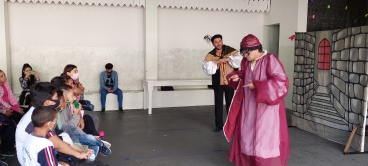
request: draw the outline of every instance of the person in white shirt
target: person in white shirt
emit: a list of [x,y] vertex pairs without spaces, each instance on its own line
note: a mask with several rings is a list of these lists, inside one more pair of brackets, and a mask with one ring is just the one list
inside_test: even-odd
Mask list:
[[228,87],[228,82],[225,76],[240,67],[240,63],[243,57],[239,54],[237,50],[229,46],[223,44],[222,36],[218,34],[212,37],[208,36],[205,36],[205,39],[212,42],[212,44],[215,48],[206,55],[205,59],[202,63],[202,68],[205,74],[212,77],[212,87],[214,91],[215,103],[215,127],[214,132],[222,131],[223,125],[223,97],[225,92],[226,109],[227,114],[234,94],[234,90],[229,86]]
[[56,110],[49,106],[40,106],[35,109],[31,117],[34,127],[34,131],[27,136],[22,151],[23,155],[23,164],[29,166],[27,165],[31,165],[38,166],[36,165],[45,166],[57,166],[58,164],[56,157],[56,150],[55,150],[52,142],[46,138],[47,133],[52,132],[56,126],[57,112]]

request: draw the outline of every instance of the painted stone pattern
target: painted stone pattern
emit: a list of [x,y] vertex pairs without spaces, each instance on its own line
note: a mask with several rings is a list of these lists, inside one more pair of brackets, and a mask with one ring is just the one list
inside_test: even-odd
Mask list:
[[[368,49],[368,26],[336,30],[304,33],[296,33],[295,44],[295,61],[293,92],[293,103],[292,124],[298,127],[316,134],[331,140],[345,144],[350,133],[354,126],[358,126],[357,134],[358,136],[354,138],[353,147],[359,150],[364,129],[364,119],[367,110],[363,110],[366,103],[366,96],[365,92],[367,87]],[[326,63],[326,59],[330,64],[325,68],[320,67],[321,62]],[[324,46],[324,42],[329,43]]]
[[333,32],[332,51],[333,55],[331,59],[332,67],[332,75],[331,98],[334,106],[349,124],[349,130],[352,130],[353,125],[361,125],[364,116],[362,110],[364,101],[363,99],[364,93],[363,93],[367,83],[367,75],[366,68],[368,59],[367,58],[367,47],[366,43],[367,35],[367,27],[355,27],[336,31]]
[[315,37],[313,33],[309,34],[310,33],[300,33],[296,34],[295,43],[295,54],[294,61],[295,65],[294,70],[293,98],[293,115],[300,117],[307,112],[307,106],[311,105],[311,100],[315,92],[315,86],[318,84],[314,80],[314,65],[315,57],[314,53],[315,41]]

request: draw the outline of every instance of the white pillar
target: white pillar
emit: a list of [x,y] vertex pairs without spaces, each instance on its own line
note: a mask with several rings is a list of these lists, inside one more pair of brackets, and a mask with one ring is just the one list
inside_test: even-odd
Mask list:
[[7,76],[8,77],[8,81],[11,82],[11,76],[10,54],[8,28],[8,19],[7,2],[3,0],[3,1],[0,2],[0,70],[3,70]]
[[157,19],[158,4],[157,0],[146,0],[145,13],[145,79],[157,79],[158,77],[158,43],[158,32],[157,28],[158,22],[157,24],[158,17]]

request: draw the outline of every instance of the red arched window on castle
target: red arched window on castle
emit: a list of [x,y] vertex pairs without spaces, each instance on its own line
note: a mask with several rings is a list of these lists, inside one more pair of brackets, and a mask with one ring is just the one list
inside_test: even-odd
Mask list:
[[322,40],[319,45],[318,60],[318,69],[323,70],[330,70],[330,44],[329,42],[326,38]]

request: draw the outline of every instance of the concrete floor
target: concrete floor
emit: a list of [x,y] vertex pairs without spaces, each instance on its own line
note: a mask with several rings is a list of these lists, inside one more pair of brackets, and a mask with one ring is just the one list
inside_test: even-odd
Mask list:
[[[229,144],[226,140],[222,132],[217,133],[211,132],[214,128],[214,110],[213,106],[202,106],[198,107],[166,108],[153,109],[153,115],[148,115],[146,110],[126,110],[123,114],[116,111],[108,112],[104,114],[100,115],[100,129],[105,131],[105,139],[112,144],[112,153],[109,157],[98,156],[98,159],[112,166],[128,165],[133,166],[179,166],[183,165],[194,166],[230,166],[235,165],[227,160],[228,156]],[[296,128],[291,127],[289,130],[291,142],[291,157],[289,160],[289,166],[346,166],[350,165],[359,166],[368,166],[368,158],[366,154],[350,155],[342,155],[343,146]],[[11,166],[19,165],[15,157],[11,157],[5,160]]]

